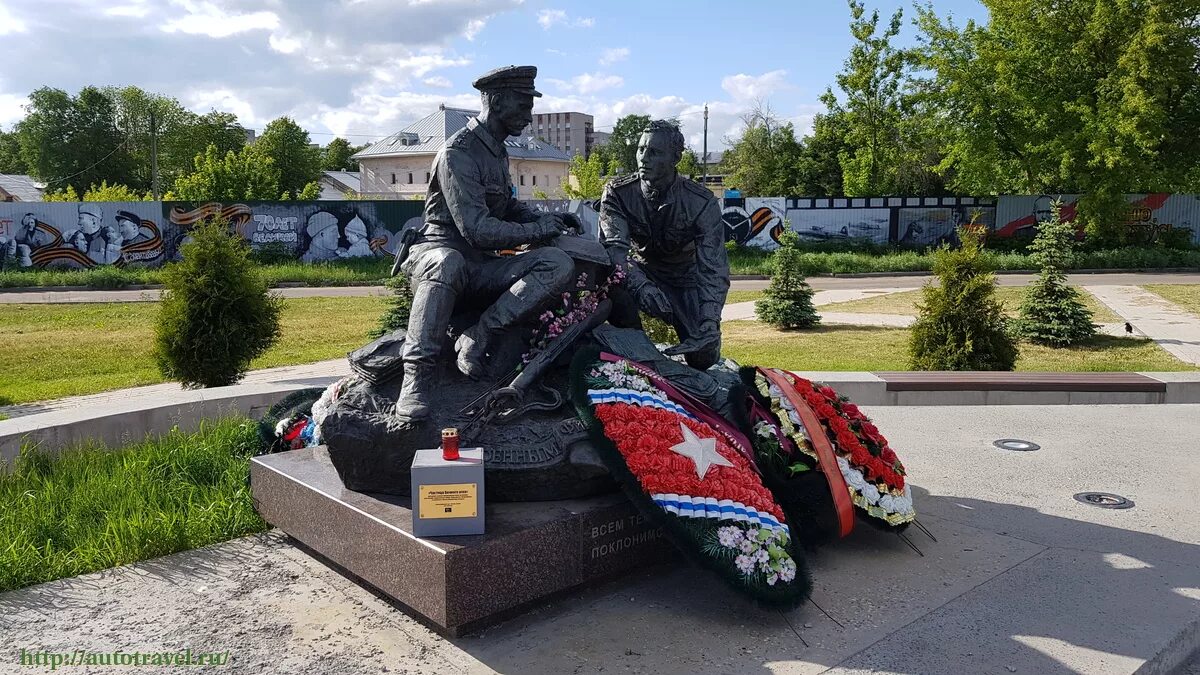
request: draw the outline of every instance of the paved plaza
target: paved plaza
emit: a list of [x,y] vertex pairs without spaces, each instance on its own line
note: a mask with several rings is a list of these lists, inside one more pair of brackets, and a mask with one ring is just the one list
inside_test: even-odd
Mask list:
[[[757,608],[710,575],[681,562],[655,567],[560,599],[476,636],[446,640],[309,556],[276,532],[72,579],[66,579],[0,595],[0,627],[11,659],[18,649],[158,649],[229,650],[229,673],[435,673],[468,672],[545,673],[813,673],[818,672],[1061,673],[1165,672],[1200,642],[1200,523],[1187,496],[1200,481],[1192,434],[1178,433],[1180,421],[1198,419],[1200,406],[878,407],[867,410],[896,447],[913,477],[918,514],[938,542],[911,528],[906,534],[923,557],[897,537],[860,525],[851,537],[810,555],[816,585],[813,601],[787,614]],[[1114,492],[1134,501],[1132,510],[1107,510],[1078,502],[1071,496],[1084,491]],[[991,445],[998,438],[1022,438],[1041,444],[1037,452],[1005,452]]]

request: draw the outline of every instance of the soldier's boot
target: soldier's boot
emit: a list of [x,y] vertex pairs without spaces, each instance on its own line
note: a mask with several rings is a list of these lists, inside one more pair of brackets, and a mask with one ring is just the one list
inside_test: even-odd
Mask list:
[[522,255],[529,256],[533,265],[528,273],[520,279],[480,316],[479,321],[463,333],[456,342],[455,348],[458,354],[456,363],[460,372],[473,379],[482,379],[487,373],[488,369],[486,357],[496,337],[519,321],[531,317],[558,297],[572,277],[574,266],[570,258],[558,248],[543,248]]
[[436,385],[437,368],[436,363],[444,341],[457,294],[451,286],[437,281],[428,280],[420,283],[415,290],[406,337],[401,356],[404,363],[404,373],[402,386],[395,408],[395,417],[404,422],[415,423],[427,420],[431,412],[431,397]]

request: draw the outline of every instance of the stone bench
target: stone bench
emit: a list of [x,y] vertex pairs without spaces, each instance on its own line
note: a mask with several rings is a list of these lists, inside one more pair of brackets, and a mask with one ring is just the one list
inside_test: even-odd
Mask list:
[[1168,387],[1166,382],[1139,373],[1121,372],[1085,372],[1081,373],[1027,372],[930,371],[926,372],[880,372],[874,373],[884,384],[887,398],[896,405],[1097,404],[1145,404],[1166,402]]

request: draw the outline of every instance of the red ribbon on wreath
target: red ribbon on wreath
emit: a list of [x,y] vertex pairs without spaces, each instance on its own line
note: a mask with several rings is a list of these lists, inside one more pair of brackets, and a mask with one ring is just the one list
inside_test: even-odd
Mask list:
[[818,417],[803,396],[798,394],[792,384],[779,372],[771,369],[759,368],[759,372],[778,388],[795,409],[818,456],[818,464],[829,484],[839,522],[839,537],[846,537],[852,532],[854,525],[854,506],[850,499],[849,488],[841,473],[833,447]]

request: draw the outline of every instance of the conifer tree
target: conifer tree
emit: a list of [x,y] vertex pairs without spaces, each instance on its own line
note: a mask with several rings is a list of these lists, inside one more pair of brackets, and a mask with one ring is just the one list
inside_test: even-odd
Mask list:
[[1053,217],[1049,222],[1039,224],[1037,234],[1029,246],[1031,257],[1040,267],[1040,275],[1027,291],[1021,307],[1018,329],[1020,335],[1033,342],[1054,347],[1065,347],[1094,337],[1096,329],[1092,315],[1080,298],[1077,290],[1067,284],[1066,271],[1071,265],[1075,243],[1075,228],[1073,223],[1061,220],[1061,201],[1052,205]]
[[946,244],[935,252],[933,271],[939,278],[939,285],[926,285],[923,290],[924,301],[918,306],[919,314],[911,330],[910,343],[910,364],[913,370],[990,371],[1013,370],[1018,354],[1016,344],[1008,332],[1007,320],[1001,305],[994,295],[995,278],[982,253],[983,228],[972,223],[959,228],[960,248],[951,248]]
[[786,228],[780,239],[781,247],[774,252],[773,261],[774,268],[770,284],[764,293],[764,297],[756,302],[756,313],[761,321],[780,329],[812,328],[820,323],[820,318],[813,304],[813,290],[806,280],[802,270],[802,262],[798,234]]

